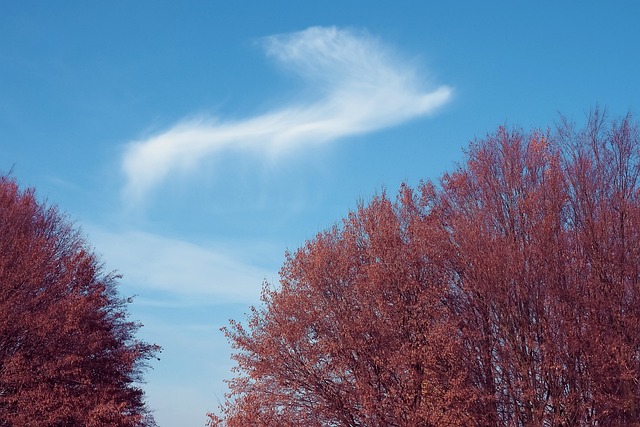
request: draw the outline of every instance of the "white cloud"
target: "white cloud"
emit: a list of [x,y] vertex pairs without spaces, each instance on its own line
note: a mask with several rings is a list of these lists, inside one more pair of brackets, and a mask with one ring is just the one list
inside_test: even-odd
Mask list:
[[452,90],[445,85],[427,91],[415,67],[400,58],[376,39],[365,33],[333,28],[314,27],[300,32],[268,37],[263,40],[266,53],[283,66],[304,78],[316,94],[316,99],[296,102],[270,112],[238,121],[221,121],[214,118],[201,118],[182,121],[169,129],[146,139],[132,142],[126,148],[122,165],[126,178],[125,196],[131,202],[140,201],[148,191],[176,171],[192,171],[205,159],[222,150],[243,150],[262,151],[273,156],[284,150],[290,150],[305,144],[327,142],[346,136],[360,134],[395,125],[416,117],[431,113],[450,99]]
[[192,303],[203,299],[208,303],[217,303],[240,302],[250,304],[257,303],[264,279],[277,280],[277,274],[268,270],[253,266],[234,255],[228,250],[206,247],[180,240],[138,231],[114,232],[90,226],[85,228],[92,243],[96,245],[106,265],[106,270],[115,269],[123,276],[122,283],[133,288],[138,293],[148,290],[157,296],[158,291],[172,297],[172,302]]

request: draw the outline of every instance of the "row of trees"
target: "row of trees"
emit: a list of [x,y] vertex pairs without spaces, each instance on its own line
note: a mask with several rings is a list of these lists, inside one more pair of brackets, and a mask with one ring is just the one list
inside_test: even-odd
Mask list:
[[160,348],[134,338],[139,325],[127,319],[126,300],[121,299],[116,292],[117,276],[103,273],[99,262],[81,236],[55,208],[38,202],[32,190],[22,191],[13,179],[0,176],[0,427],[29,427],[34,426],[67,427],[76,426],[99,427],[109,426],[126,427],[155,425],[145,405],[139,382],[147,361],[155,355]]
[[555,132],[526,132],[502,128],[469,146],[465,162],[453,173],[444,175],[437,186],[427,181],[416,190],[402,185],[395,202],[383,194],[349,214],[341,224],[319,234],[285,259],[279,288],[264,287],[262,307],[252,309],[246,323],[233,322],[225,331],[236,352],[237,376],[228,383],[231,391],[218,416],[211,414],[211,425],[254,426],[627,426],[640,424],[640,146],[637,124],[629,117],[610,122],[597,110],[582,131],[564,121]]

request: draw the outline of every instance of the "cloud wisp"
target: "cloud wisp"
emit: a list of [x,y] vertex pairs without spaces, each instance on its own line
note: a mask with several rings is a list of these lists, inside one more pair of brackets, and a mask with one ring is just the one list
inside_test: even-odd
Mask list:
[[92,240],[100,249],[103,260],[110,266],[118,266],[118,272],[124,276],[123,284],[132,284],[139,294],[144,294],[153,291],[169,297],[170,301],[190,304],[196,301],[202,301],[222,303],[239,302],[252,304],[256,303],[264,279],[273,280],[277,273],[253,265],[230,254],[228,250],[198,245],[186,241],[138,231],[112,232],[99,227],[84,225]]
[[416,117],[431,113],[451,99],[452,89],[444,85],[426,90],[425,83],[414,66],[398,57],[390,48],[366,33],[334,28],[313,27],[300,32],[268,37],[262,40],[267,55],[285,68],[302,77],[316,95],[315,99],[295,100],[284,106],[257,116],[235,121],[225,121],[214,118],[201,118],[182,121],[167,130],[145,139],[131,142],[127,145],[122,162],[122,168],[126,177],[125,198],[131,202],[141,201],[149,191],[173,173],[190,171],[196,168],[206,159],[224,150],[245,150],[264,152],[272,156],[308,144],[332,141],[342,137],[361,134],[396,125]]

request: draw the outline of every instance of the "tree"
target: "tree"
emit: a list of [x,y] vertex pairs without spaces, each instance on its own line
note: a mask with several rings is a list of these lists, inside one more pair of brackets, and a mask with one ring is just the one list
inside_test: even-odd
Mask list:
[[126,301],[116,294],[117,275],[103,273],[99,261],[89,249],[82,237],[56,209],[38,202],[33,190],[22,191],[12,178],[0,177],[0,427],[32,426],[144,426],[155,425],[145,406],[143,391],[137,386],[147,362],[159,351],[159,347],[134,339],[140,325],[127,319]]
[[277,290],[264,289],[264,309],[254,311],[248,320],[249,331],[236,321],[226,332],[239,352],[235,357],[240,367],[248,374],[231,381],[231,387],[237,400],[225,408],[228,426],[264,425],[349,426],[374,425],[457,425],[465,422],[468,397],[451,385],[466,382],[466,375],[447,304],[449,278],[443,257],[434,244],[440,238],[427,209],[419,209],[409,188],[405,187],[396,206],[383,194],[345,220],[342,228],[335,227],[321,234],[293,255],[289,254],[281,273],[281,288]]
[[568,205],[568,218],[572,233],[572,250],[575,255],[570,266],[568,277],[576,292],[573,304],[567,304],[574,310],[570,317],[576,325],[572,330],[571,351],[575,355],[573,377],[577,379],[574,388],[584,416],[591,418],[600,425],[638,425],[640,421],[640,285],[639,281],[640,255],[640,138],[637,125],[629,115],[617,121],[608,122],[604,114],[596,109],[584,131],[576,131],[573,126],[565,125],[559,137],[567,158],[565,169]]
[[350,214],[343,224],[317,236],[285,261],[278,289],[265,288],[262,308],[252,310],[246,327],[235,321],[226,331],[238,365],[221,418],[213,415],[211,425],[410,426],[617,426],[640,425],[640,137],[631,116],[609,123],[597,109],[583,131],[564,121],[554,133],[502,129],[470,144],[465,162],[452,173],[443,175],[439,187],[427,182],[416,192],[403,185],[394,204],[384,194]]

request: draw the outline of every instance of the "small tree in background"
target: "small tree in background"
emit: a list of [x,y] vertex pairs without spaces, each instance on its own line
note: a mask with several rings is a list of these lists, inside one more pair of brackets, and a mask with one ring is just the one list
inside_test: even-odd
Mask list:
[[554,132],[524,132],[502,128],[469,146],[464,164],[442,178],[439,188],[426,182],[417,193],[403,185],[395,203],[382,194],[347,217],[341,226],[322,233],[288,258],[281,272],[281,287],[263,292],[263,307],[252,311],[245,326],[233,321],[225,333],[236,350],[237,377],[228,383],[231,391],[219,417],[211,414],[211,424],[270,426],[627,426],[640,424],[640,139],[636,124],[628,117],[610,123],[596,110],[583,131],[565,122]]
[[145,407],[143,392],[137,385],[148,360],[159,351],[159,347],[136,340],[134,336],[140,325],[127,319],[126,302],[116,292],[116,276],[102,273],[101,266],[80,235],[55,208],[38,203],[32,190],[21,191],[15,181],[6,177],[0,177],[0,427],[54,426],[145,426],[156,425]]

